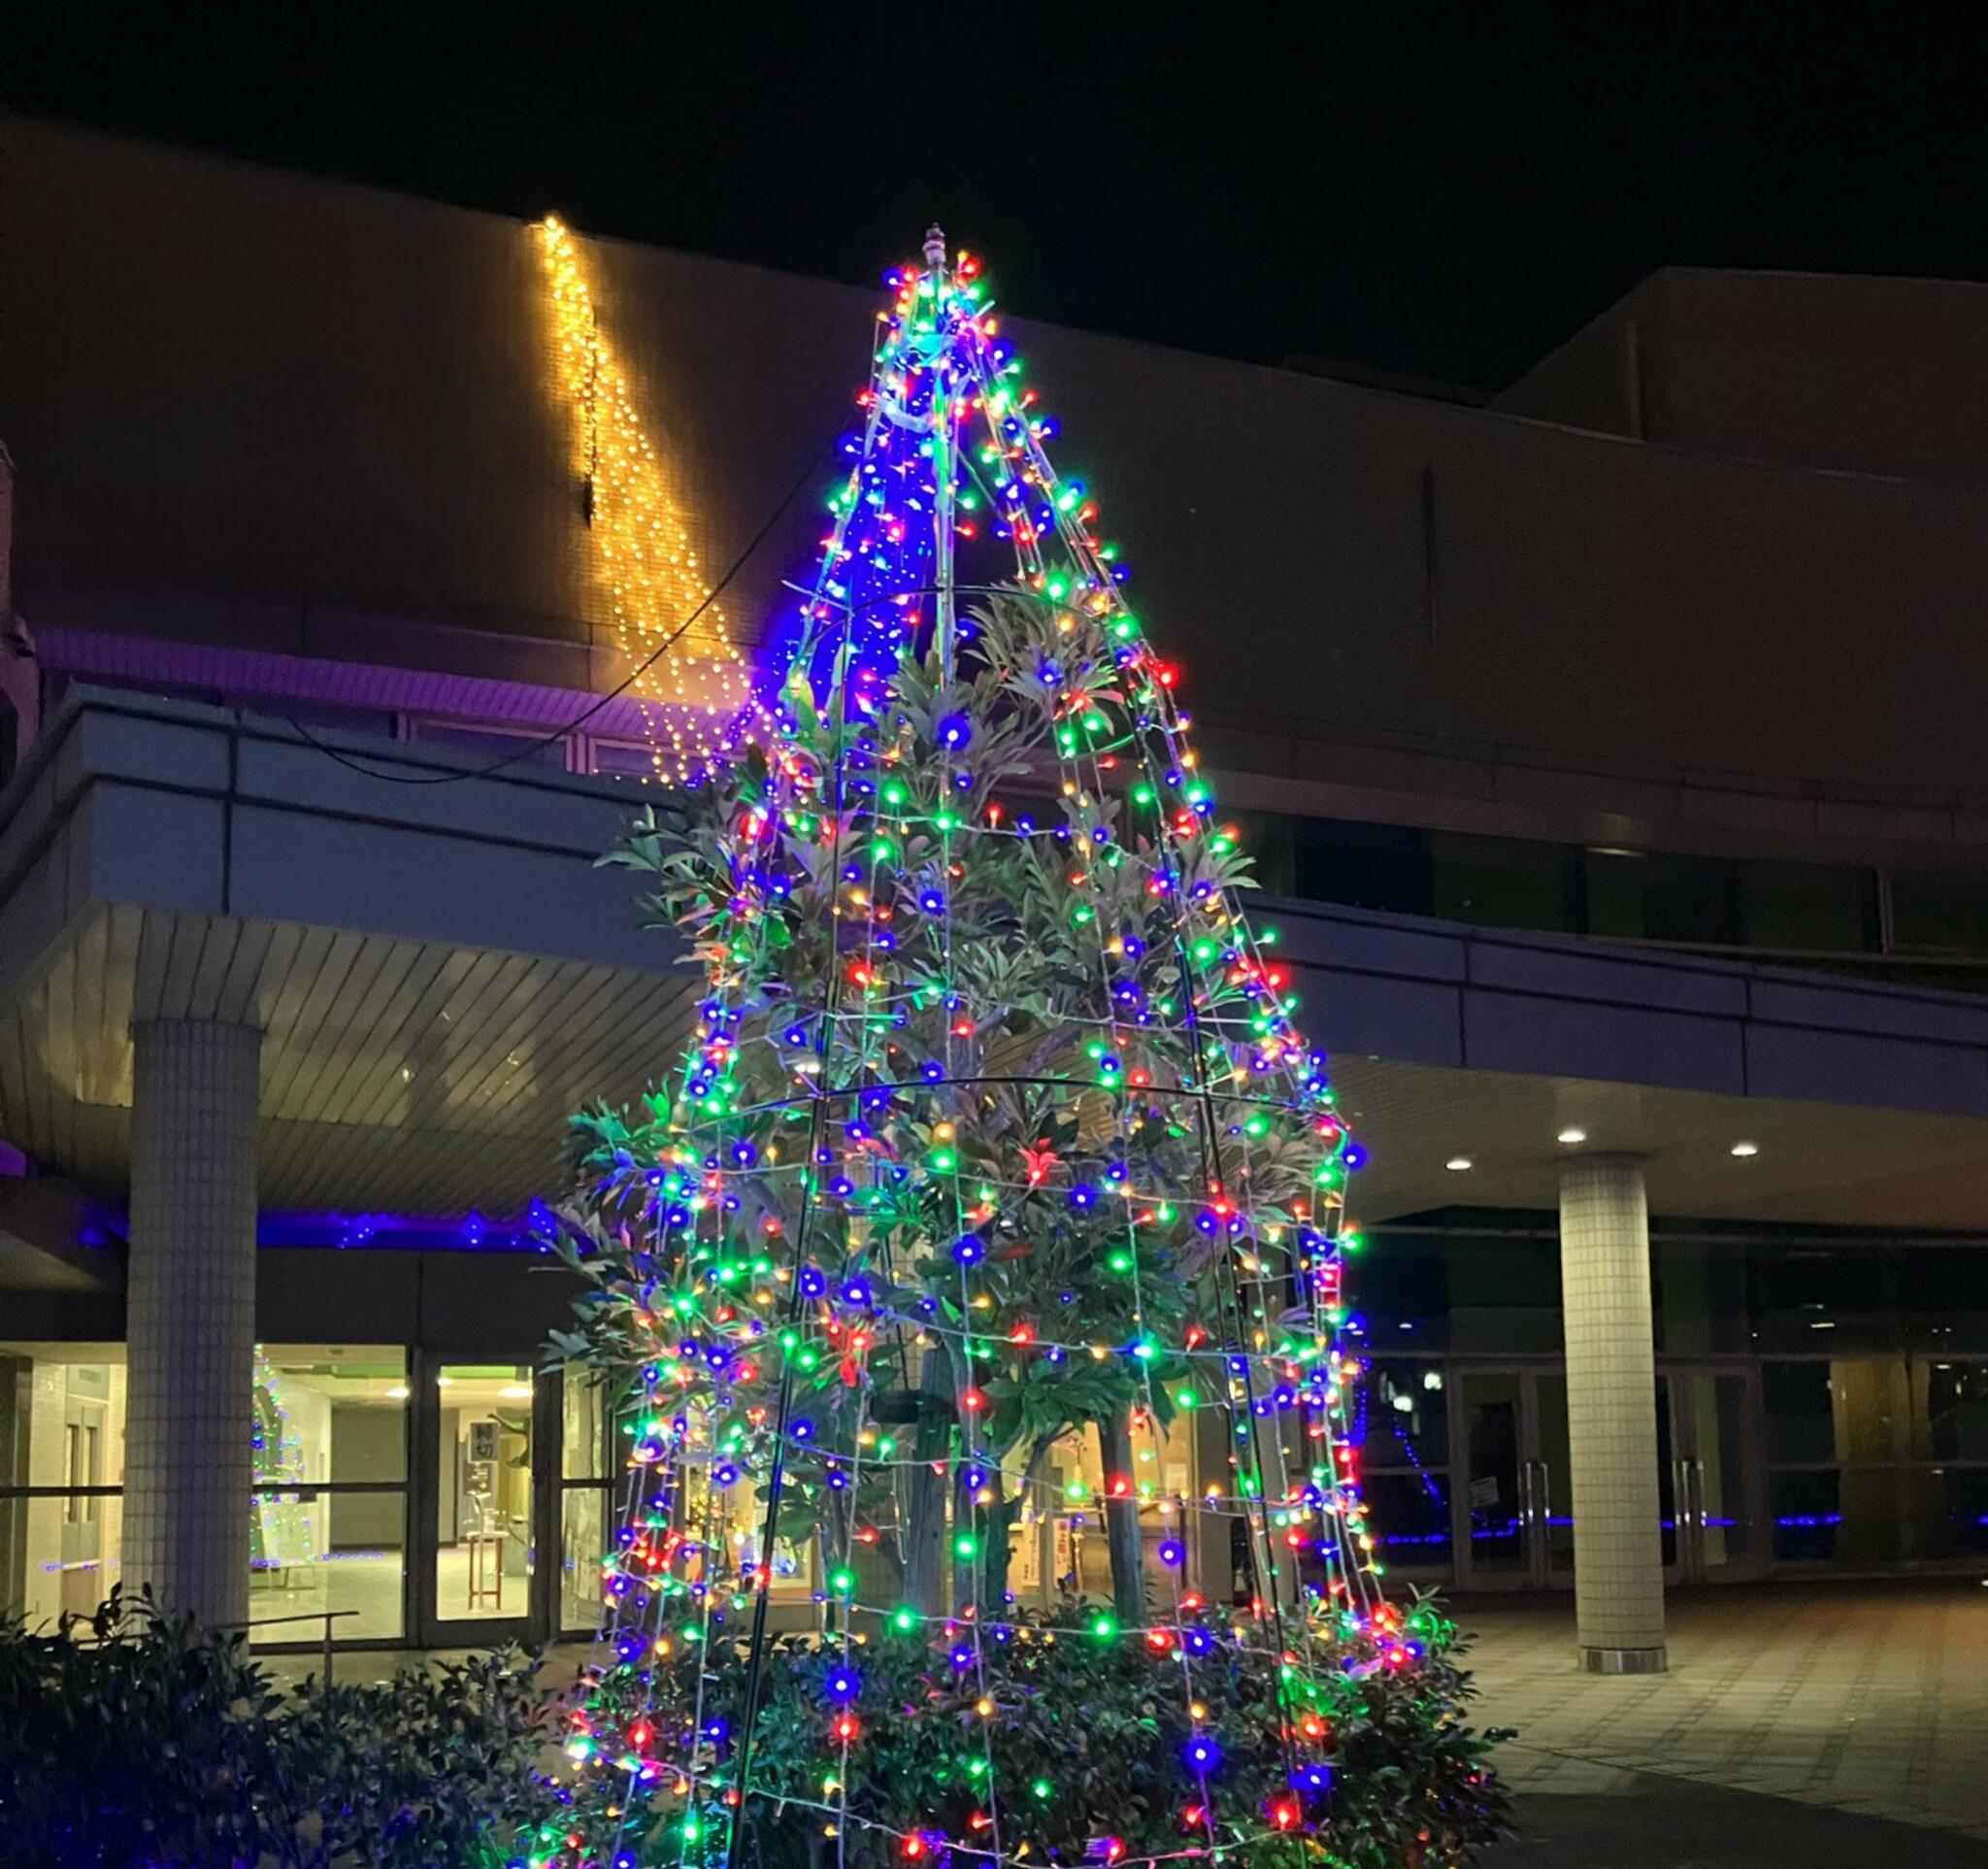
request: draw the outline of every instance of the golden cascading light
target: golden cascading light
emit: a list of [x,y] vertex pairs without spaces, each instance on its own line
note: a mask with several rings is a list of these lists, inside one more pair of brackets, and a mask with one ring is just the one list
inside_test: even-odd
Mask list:
[[597,572],[610,597],[621,653],[640,671],[631,686],[646,727],[656,780],[677,784],[694,777],[740,741],[757,738],[766,717],[752,689],[749,669],[699,567],[681,510],[672,494],[665,466],[639,417],[631,387],[603,334],[575,234],[549,216],[535,227],[547,280],[559,380],[576,415],[576,465],[590,488],[590,532]]

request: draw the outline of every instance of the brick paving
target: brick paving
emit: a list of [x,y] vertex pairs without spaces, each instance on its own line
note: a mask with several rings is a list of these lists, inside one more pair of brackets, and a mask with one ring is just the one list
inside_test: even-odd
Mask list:
[[1673,1594],[1670,1618],[1671,1672],[1663,1676],[1599,1677],[1575,1666],[1573,1612],[1568,1601],[1471,1602],[1452,1612],[1475,1639],[1470,1660],[1480,1685],[1479,1723],[1518,1728],[1518,1738],[1501,1750],[1501,1770],[1530,1809],[1550,1809],[1551,1797],[1647,1796],[1655,1777],[1925,1826],[1988,1844],[1988,1586],[1966,1579],[1952,1584],[1764,1586]]

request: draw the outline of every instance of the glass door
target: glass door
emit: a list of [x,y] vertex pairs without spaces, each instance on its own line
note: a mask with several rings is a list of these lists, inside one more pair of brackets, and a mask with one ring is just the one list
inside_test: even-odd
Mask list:
[[427,1647],[478,1647],[538,1639],[550,1630],[549,1571],[541,1563],[547,1500],[553,1495],[537,1471],[541,1450],[558,1441],[544,1431],[543,1416],[557,1405],[556,1381],[538,1376],[528,1355],[493,1356],[486,1360],[445,1360],[431,1352],[422,1356],[415,1428],[419,1481],[415,1608],[419,1640]]
[[1453,1434],[1464,1459],[1452,1492],[1453,1534],[1461,1587],[1482,1589],[1562,1588],[1572,1584],[1574,1528],[1570,1500],[1566,1382],[1563,1372],[1549,1369],[1463,1367],[1451,1373],[1456,1412]]
[[1669,1366],[1658,1377],[1657,1409],[1660,1506],[1665,1575],[1670,1582],[1692,1584],[1758,1579],[1770,1560],[1755,1425],[1761,1420],[1756,1370],[1747,1364]]

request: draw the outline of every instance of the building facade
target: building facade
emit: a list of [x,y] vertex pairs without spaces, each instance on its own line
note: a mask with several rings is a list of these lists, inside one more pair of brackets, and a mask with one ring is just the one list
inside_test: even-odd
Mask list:
[[[1973,614],[1988,511],[1964,384],[1988,357],[1988,290],[1964,284],[1663,273],[1483,408],[1050,329],[1013,328],[1131,550],[1144,616],[1181,664],[1206,757],[1257,855],[1267,902],[1370,1152],[1352,1300],[1369,1360],[1363,1460],[1390,1569],[1473,1589],[1572,1589],[1590,1666],[1661,1667],[1667,1589],[1973,1564],[1988,1551],[1988,831],[1976,728],[1988,646]],[[687,976],[595,858],[644,793],[651,721],[613,687],[626,676],[539,249],[519,222],[12,117],[0,185],[9,341],[0,369],[0,679],[8,770],[0,841],[0,1600],[39,1617],[89,1606],[116,1578],[281,1640],[436,1643],[588,1626],[617,1463],[600,1398],[542,1360],[572,1288],[533,1244],[531,1203],[557,1195],[565,1113],[666,1075],[685,1023]],[[723,594],[732,617],[775,619],[812,525],[788,489],[829,451],[868,341],[870,292],[604,240],[586,244],[594,294],[699,561],[723,568],[775,517]],[[1024,1526],[1015,1587],[1047,1595],[1097,1576],[1103,1540],[1076,1511]],[[1153,1538],[1215,1451],[1142,1441]],[[787,1602],[805,1615],[812,1557],[780,1553]]]

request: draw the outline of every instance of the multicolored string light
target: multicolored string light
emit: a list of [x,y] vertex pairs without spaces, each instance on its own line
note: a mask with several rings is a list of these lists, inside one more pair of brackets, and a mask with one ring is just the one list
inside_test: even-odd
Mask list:
[[[567,1217],[567,1248],[598,1283],[588,1334],[630,1379],[627,1517],[602,1570],[609,1621],[568,1748],[580,1786],[610,1785],[611,1836],[578,1822],[535,1862],[733,1864],[764,1800],[817,1810],[837,1849],[1003,1866],[1074,1859],[1046,1834],[1083,1827],[1100,1861],[1246,1860],[1265,1838],[1322,1836],[1330,1822],[1334,1674],[1410,1661],[1414,1637],[1382,1599],[1345,1415],[1359,1364],[1340,1347],[1346,1175],[1359,1163],[1319,1051],[1297,1031],[1288,978],[1242,912],[1246,870],[1189,745],[1174,669],[1150,649],[1089,495],[1048,461],[1054,425],[1024,383],[974,260],[931,240],[922,265],[895,273],[815,573],[802,604],[773,736],[691,796],[684,851],[641,829],[628,860],[657,875],[656,904],[693,938],[707,985],[680,1084],[634,1123],[593,1122],[588,1201]],[[1118,1418],[1223,1420],[1229,1469],[1190,1500],[1137,1617],[1095,1605],[1080,1633],[1100,1645],[1136,1641],[1178,1674],[1179,1847],[1135,1852],[1110,1832],[1108,1811],[1070,1813],[1053,1778],[1004,1782],[999,1735],[1013,1707],[1015,1656],[1057,1636],[1015,1610],[996,1584],[1016,1499],[1056,1500],[1032,1456],[1080,1370]],[[891,1639],[929,1646],[964,1720],[932,1828],[887,1822],[855,1792],[871,1722],[902,1716],[864,1701],[865,1646]],[[821,1777],[813,1792],[755,1777],[753,1717],[766,1674],[773,1551],[798,1527],[820,1543]],[[1196,1670],[1253,1669],[1280,1767],[1273,1789],[1232,1785]],[[1242,1530],[1247,1572],[1233,1609],[1188,1585],[1189,1516]],[[949,1500],[950,1596],[935,1602],[924,1559],[936,1479]],[[939,1398],[944,1445],[899,1425],[918,1393]],[[1108,1515],[1156,1490],[1108,1471]],[[746,1663],[743,1695],[713,1663],[720,1651]]]

